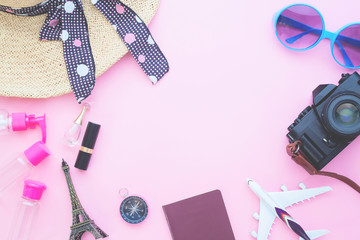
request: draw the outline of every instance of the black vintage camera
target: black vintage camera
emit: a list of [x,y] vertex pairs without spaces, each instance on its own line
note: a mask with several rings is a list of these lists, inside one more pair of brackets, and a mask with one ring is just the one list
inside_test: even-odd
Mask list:
[[352,74],[343,74],[338,86],[332,84],[320,85],[313,91],[313,105],[308,107],[302,111],[292,125],[288,127],[289,132],[287,136],[292,143],[300,139],[301,143],[300,152],[306,159],[310,163],[319,171],[327,164],[360,134],[360,76],[356,71]]

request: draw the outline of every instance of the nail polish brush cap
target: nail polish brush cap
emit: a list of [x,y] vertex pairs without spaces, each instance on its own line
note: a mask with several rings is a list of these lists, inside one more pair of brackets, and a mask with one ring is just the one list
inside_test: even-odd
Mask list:
[[101,126],[97,124],[90,122],[89,122],[87,126],[85,134],[82,143],[82,145],[78,154],[77,159],[75,165],[76,168],[83,170],[87,170],[92,154],[98,135]]

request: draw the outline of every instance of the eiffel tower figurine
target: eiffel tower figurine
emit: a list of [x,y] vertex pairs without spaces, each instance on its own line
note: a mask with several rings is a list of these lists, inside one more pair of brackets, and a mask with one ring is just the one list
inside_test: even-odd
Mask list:
[[95,238],[95,239],[104,238],[108,236],[106,233],[101,230],[87,214],[83,208],[79,200],[77,195],[70,175],[69,168],[68,164],[63,159],[62,164],[62,168],[64,172],[69,190],[72,206],[72,217],[73,217],[70,236],[69,240],[81,240],[82,235],[86,232],[90,232]]

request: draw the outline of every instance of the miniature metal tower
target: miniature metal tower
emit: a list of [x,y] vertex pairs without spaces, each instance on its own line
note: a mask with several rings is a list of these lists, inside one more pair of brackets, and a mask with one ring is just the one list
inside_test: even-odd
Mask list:
[[95,239],[104,238],[108,236],[106,233],[101,230],[87,214],[83,208],[79,200],[74,187],[69,171],[69,167],[67,163],[63,160],[62,164],[62,168],[64,172],[69,190],[72,206],[72,214],[73,218],[72,223],[70,236],[69,240],[80,240],[82,236],[86,231],[91,233],[95,238]]

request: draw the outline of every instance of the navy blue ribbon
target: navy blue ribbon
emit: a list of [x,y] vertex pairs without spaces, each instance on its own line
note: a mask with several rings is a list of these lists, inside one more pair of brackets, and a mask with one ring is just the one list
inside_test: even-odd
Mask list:
[[[83,9],[81,0],[47,0],[32,7],[20,8],[12,8],[0,5],[0,11],[6,12],[20,16],[33,16],[48,13],[46,20],[40,32],[40,40],[62,40],[63,44],[64,57],[71,86],[79,103],[90,95],[95,83],[95,65],[91,50],[87,23]],[[154,84],[158,81],[168,72],[169,68],[167,60],[157,45],[145,23],[142,20],[134,11],[118,0],[90,0],[97,7],[113,26],[134,58],[146,74]]]

